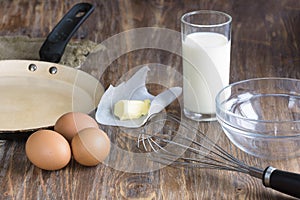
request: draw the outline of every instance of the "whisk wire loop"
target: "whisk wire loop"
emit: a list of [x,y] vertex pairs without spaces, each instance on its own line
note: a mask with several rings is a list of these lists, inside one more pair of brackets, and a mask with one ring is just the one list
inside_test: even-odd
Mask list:
[[243,173],[250,174],[255,169],[256,175],[261,176],[262,172],[245,164],[230,154],[212,140],[200,130],[186,122],[184,122],[174,115],[170,114],[162,116],[153,116],[145,125],[143,131],[138,138],[138,148],[141,148],[140,143],[145,151],[148,152],[154,152],[154,154],[148,154],[156,161],[165,164],[169,164],[175,166],[185,166],[189,167],[217,169],[241,172]]

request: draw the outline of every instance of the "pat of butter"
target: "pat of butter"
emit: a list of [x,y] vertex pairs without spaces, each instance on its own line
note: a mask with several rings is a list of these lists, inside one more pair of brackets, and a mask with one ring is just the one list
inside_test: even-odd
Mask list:
[[139,100],[121,100],[117,102],[114,106],[114,115],[118,117],[121,120],[137,119],[144,115],[148,114],[148,113],[150,106],[151,101],[148,99],[147,99],[143,101]]

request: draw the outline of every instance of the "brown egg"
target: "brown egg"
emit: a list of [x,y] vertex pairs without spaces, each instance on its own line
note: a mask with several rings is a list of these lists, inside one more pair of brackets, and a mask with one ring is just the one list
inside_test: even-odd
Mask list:
[[27,139],[25,147],[26,154],[29,160],[36,166],[42,169],[49,170],[57,170],[62,168],[66,166],[69,162],[71,158],[71,151],[70,146],[67,140],[60,134],[54,131],[48,130],[39,130],[34,133]]
[[71,145],[74,158],[77,162],[85,166],[94,166],[98,164],[104,160],[108,155],[110,151],[110,141],[108,137],[105,132],[97,128],[88,128],[81,130],[77,135],[76,134],[72,140],[72,141]]
[[72,139],[81,129],[92,127],[98,128],[98,124],[97,123],[93,118],[88,115],[84,113],[76,112],[70,112],[61,116],[56,122],[54,128],[54,130],[58,132],[64,136],[70,143]]

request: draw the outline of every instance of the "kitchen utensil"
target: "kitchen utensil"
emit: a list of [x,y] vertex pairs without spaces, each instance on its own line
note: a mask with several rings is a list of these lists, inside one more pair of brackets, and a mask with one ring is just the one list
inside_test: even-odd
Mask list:
[[300,80],[288,78],[276,78],[268,77],[266,78],[258,78],[245,80],[231,84],[220,91],[216,98],[216,110],[217,118],[227,136],[231,141],[235,145],[245,152],[255,156],[273,160],[284,159],[292,157],[296,157],[300,155]]
[[[54,126],[56,120],[63,114],[67,112],[74,111],[90,113],[96,108],[104,91],[103,87],[97,79],[87,73],[80,70],[55,63],[50,62],[27,60],[2,60],[0,63],[0,91],[1,95],[0,102],[0,139],[20,139],[28,137],[30,133],[38,129],[45,128],[50,128]],[[58,62],[64,51],[64,49],[71,37],[79,27],[91,13],[94,9],[93,5],[86,3],[79,3],[74,6],[62,19],[49,35],[40,50],[41,59]]]
[[143,130],[138,139],[138,148],[149,153],[148,155],[155,161],[167,165],[179,166],[197,168],[204,168],[226,170],[240,172],[262,180],[264,186],[272,188],[276,190],[295,197],[300,197],[300,174],[282,171],[270,166],[263,170],[262,169],[250,166],[239,160],[227,152],[221,147],[214,142],[204,133],[188,124],[188,123],[172,115],[167,115],[165,116],[155,116],[144,126]]

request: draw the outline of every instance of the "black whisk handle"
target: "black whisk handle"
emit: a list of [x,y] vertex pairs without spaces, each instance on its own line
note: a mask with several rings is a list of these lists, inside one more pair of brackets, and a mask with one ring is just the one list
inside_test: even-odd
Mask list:
[[264,170],[264,171],[262,180],[264,185],[264,186],[269,187],[283,193],[296,197],[300,198],[300,174],[293,173],[285,171],[277,170],[277,169],[270,166]]

